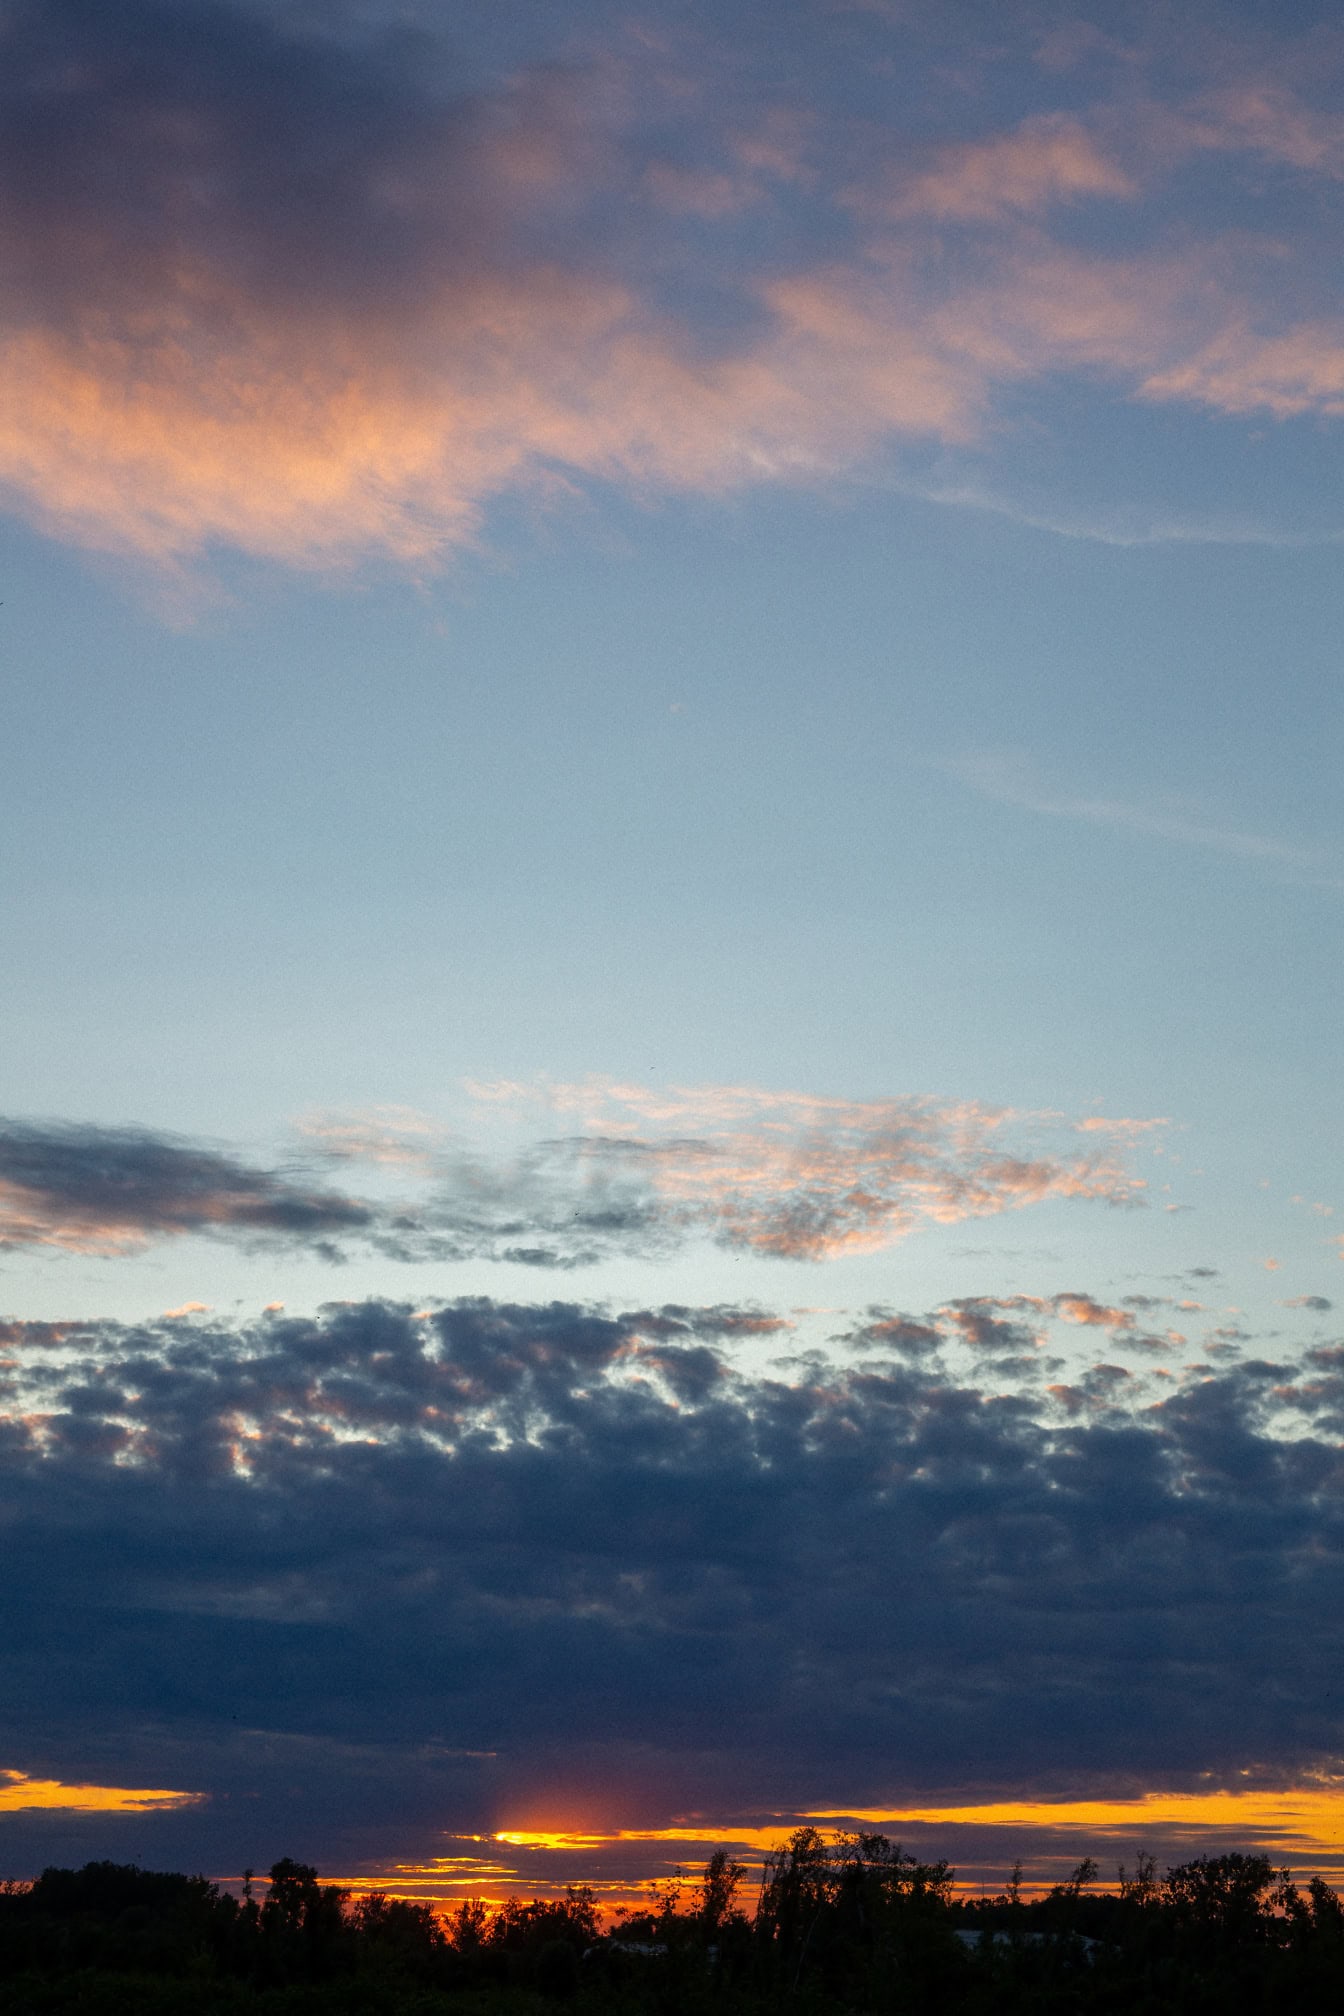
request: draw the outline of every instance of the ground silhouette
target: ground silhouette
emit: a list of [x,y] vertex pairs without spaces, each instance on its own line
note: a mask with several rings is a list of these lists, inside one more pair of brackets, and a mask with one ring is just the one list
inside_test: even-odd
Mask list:
[[796,2013],[800,2016],[1089,2016],[1299,2016],[1344,2007],[1344,1905],[1319,1878],[1300,1886],[1260,1853],[1228,1853],[1158,1870],[1148,1856],[1106,1889],[1090,1859],[1044,1895],[1028,1896],[1019,1867],[994,1898],[960,1898],[948,1863],[920,1861],[880,1834],[825,1834],[803,1827],[779,1845],[757,1876],[720,1850],[697,1879],[670,1882],[648,1904],[603,1927],[592,1891],[575,1885],[560,1899],[511,1900],[496,1911],[473,1899],[440,1916],[427,1905],[323,1885],[314,1867],[282,1858],[261,1886],[248,1874],[240,1897],[203,1878],[101,1862],[0,1886],[0,2007],[13,2016],[458,2016],[546,2010],[561,2002],[608,2016]]

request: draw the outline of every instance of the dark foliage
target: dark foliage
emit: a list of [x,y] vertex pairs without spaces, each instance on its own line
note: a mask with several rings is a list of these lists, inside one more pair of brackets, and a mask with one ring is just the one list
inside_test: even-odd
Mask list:
[[31,1885],[0,1885],[0,2008],[19,2016],[436,2016],[487,2016],[491,2010],[540,2013],[560,2003],[613,2016],[798,2012],[798,2016],[1090,2016],[1279,2016],[1344,2007],[1344,1904],[1319,1878],[1300,1888],[1261,1854],[1206,1856],[1158,1873],[1147,1857],[1111,1891],[1095,1890],[1096,1866],[1089,1860],[1042,1898],[1026,1899],[1019,1870],[995,1899],[959,1900],[947,1863],[922,1863],[879,1834],[825,1836],[805,1827],[767,1859],[752,1913],[742,1907],[743,1866],[718,1852],[693,1890],[673,1883],[648,1910],[603,1934],[592,1891],[574,1886],[562,1900],[512,1900],[495,1912],[472,1900],[442,1919],[427,1906],[376,1895],[356,1899],[290,1859],[274,1864],[264,1898],[230,1896],[205,1879],[103,1863],[46,1871]]

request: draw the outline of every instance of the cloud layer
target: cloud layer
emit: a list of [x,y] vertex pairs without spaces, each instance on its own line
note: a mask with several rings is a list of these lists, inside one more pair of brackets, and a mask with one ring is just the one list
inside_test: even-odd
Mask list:
[[[787,1326],[757,1310],[665,1308],[620,1314],[573,1304],[340,1305],[310,1319],[6,1326],[1,1346],[4,1555],[0,1656],[9,1770],[67,1783],[164,1784],[212,1794],[206,1809],[153,1819],[156,1843],[190,1839],[217,1855],[431,1853],[440,1827],[661,1825],[679,1807],[766,1811],[927,1804],[1000,1790],[1091,1794],[1299,1777],[1344,1750],[1336,1680],[1344,1645],[1341,1346],[1318,1344],[1290,1359],[1150,1372],[1133,1364],[1134,1313],[1073,1290],[1055,1297],[874,1314],[825,1356],[748,1372],[733,1343]],[[1041,1337],[1106,1331],[1106,1357],[1061,1374]],[[10,1855],[42,1854],[36,1820],[12,1815]]]
[[[414,1117],[338,1116],[306,1123],[303,1154],[281,1167],[263,1167],[221,1149],[135,1129],[0,1123],[0,1248],[41,1247],[107,1255],[188,1233],[316,1251],[330,1260],[357,1246],[407,1261],[487,1258],[544,1267],[573,1267],[612,1253],[668,1254],[697,1238],[775,1258],[817,1261],[887,1246],[926,1224],[952,1224],[1058,1199],[1140,1203],[1145,1185],[1132,1168],[1134,1140],[1150,1123],[1022,1114],[976,1104],[913,1098],[858,1101],[721,1086],[657,1092],[595,1080],[577,1086],[475,1088],[486,1118],[523,1116],[532,1137],[511,1152],[468,1148]],[[404,1180],[397,1197],[353,1197],[327,1179],[358,1164],[372,1177]]]
[[[876,122],[798,99],[810,70],[807,46],[675,47],[592,28],[591,54],[556,63],[550,50],[497,84],[465,86],[448,52],[424,34],[306,37],[280,19],[216,4],[137,4],[114,23],[89,0],[15,0],[0,20],[0,166],[8,196],[0,228],[0,481],[16,508],[63,538],[168,562],[217,544],[305,565],[376,555],[419,569],[478,533],[487,504],[508,489],[545,499],[584,481],[713,494],[757,481],[826,481],[906,443],[963,445],[983,433],[1003,392],[1066,372],[1099,375],[1130,397],[1281,418],[1344,411],[1344,328],[1315,281],[1310,202],[1298,206],[1301,259],[1285,257],[1281,201],[1335,180],[1344,140],[1286,41],[1278,78],[1226,83],[1227,49],[1187,49],[1185,97],[1134,96],[1133,62],[1076,71],[1018,47],[1023,91],[1043,104],[967,136],[965,108],[907,22],[900,52],[915,86]],[[1190,178],[1212,157],[1265,215],[1232,237]],[[782,51],[798,78],[751,88]],[[1328,93],[1329,52],[1318,38],[1315,86]],[[1109,229],[1117,209],[1132,219],[1120,245]]]

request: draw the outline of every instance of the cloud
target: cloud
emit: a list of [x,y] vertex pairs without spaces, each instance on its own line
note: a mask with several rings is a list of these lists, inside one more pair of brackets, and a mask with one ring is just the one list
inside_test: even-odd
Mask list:
[[1269,333],[1235,320],[1192,354],[1146,376],[1141,389],[1149,399],[1195,402],[1227,414],[1249,414],[1261,410],[1280,420],[1311,412],[1332,418],[1344,414],[1344,327],[1337,323],[1305,323],[1281,332]]
[[482,1102],[495,1108],[549,1108],[582,1129],[544,1142],[533,1163],[533,1180],[552,1187],[561,1200],[550,1221],[558,1231],[573,1197],[570,1218],[592,1238],[618,1232],[655,1242],[700,1236],[776,1258],[822,1260],[885,1247],[923,1226],[952,1224],[1052,1200],[1086,1199],[1126,1205],[1142,1202],[1144,1184],[1126,1165],[1132,1123],[1090,1120],[1075,1126],[1051,1114],[1021,1114],[980,1104],[916,1098],[855,1100],[741,1086],[654,1089],[596,1078],[572,1085],[476,1087]]
[[1225,151],[1249,151],[1275,162],[1334,180],[1344,179],[1344,122],[1335,111],[1316,108],[1285,82],[1263,76],[1242,81],[1204,95],[1181,119],[1181,139],[1187,144]]
[[1079,119],[1057,113],[1032,116],[1014,131],[980,141],[944,148],[933,166],[898,189],[885,206],[890,216],[917,216],[989,222],[1013,212],[1035,212],[1052,203],[1095,197],[1128,198],[1137,194],[1137,185],[1116,163],[1107,159]]
[[[211,1796],[192,1816],[117,1817],[158,1855],[190,1838],[211,1866],[238,1866],[283,1850],[322,1859],[434,1852],[440,1829],[528,1825],[528,1816],[639,1826],[712,1801],[741,1812],[1010,1796],[1026,1784],[1081,1796],[1303,1777],[1344,1748],[1335,1678],[1344,1652],[1339,1491],[1344,1375],[1337,1346],[1154,1382],[1114,1357],[1060,1379],[1037,1357],[1008,1375],[977,1373],[958,1341],[994,1319],[990,1302],[876,1317],[864,1350],[750,1371],[732,1350],[741,1317],[757,1336],[763,1312],[508,1305],[476,1297],[425,1310],[386,1301],[330,1306],[317,1317],[114,1325],[10,1326],[0,1436],[7,1541],[0,1593],[0,1661],[10,1772],[71,1785],[184,1784]],[[11,1858],[42,1854],[37,1816],[5,1815]],[[1073,1292],[1035,1298],[1042,1312],[1100,1300]]]
[[1054,1299],[1054,1310],[1064,1321],[1079,1325],[1123,1330],[1133,1327],[1134,1318],[1130,1310],[1103,1305],[1087,1294],[1075,1293],[1058,1295]]
[[[1145,1187],[1127,1160],[1135,1123],[1082,1121],[920,1098],[856,1101],[728,1086],[658,1092],[593,1080],[575,1086],[477,1088],[479,1109],[492,1121],[514,1108],[529,1122],[530,1138],[517,1150],[467,1143],[413,1114],[311,1116],[301,1124],[303,1157],[266,1168],[220,1149],[142,1130],[0,1122],[0,1248],[40,1247],[111,1256],[162,1238],[198,1233],[248,1244],[279,1242],[334,1258],[356,1247],[404,1262],[488,1259],[545,1269],[582,1266],[612,1252],[667,1256],[699,1238],[774,1258],[819,1261],[884,1247],[918,1230],[1064,1199],[1138,1205]],[[356,1197],[329,1187],[323,1174],[360,1164],[381,1182],[413,1183],[411,1192]]]
[[357,1161],[427,1173],[434,1167],[434,1150],[443,1144],[445,1131],[414,1110],[396,1106],[385,1106],[356,1114],[313,1114],[298,1121],[297,1131],[307,1141],[313,1142],[325,1157],[337,1161]]
[[[652,44],[595,35],[592,60],[517,66],[504,83],[473,85],[428,33],[303,34],[297,16],[141,0],[112,18],[88,0],[17,0],[0,21],[0,262],[0,485],[14,508],[56,536],[172,567],[219,545],[305,567],[375,558],[418,572],[480,538],[491,501],[510,491],[550,500],[596,480],[634,492],[718,494],[760,482],[828,483],[908,448],[985,439],[1003,391],[1065,371],[1101,374],[1130,396],[1281,415],[1342,410],[1338,316],[1317,298],[1313,259],[1223,246],[1215,224],[1173,219],[1148,183],[1176,162],[1211,150],[1327,179],[1338,173],[1338,135],[1283,85],[1225,88],[1164,110],[1163,146],[1142,153],[1116,107],[1033,110],[1005,131],[919,142],[899,132],[879,144],[826,104],[778,104],[751,89],[751,34],[717,94]],[[1087,198],[1125,204],[1139,221],[1124,251],[1048,237],[1049,213]],[[1059,89],[1028,62],[1033,90]]]
[[202,1795],[163,1789],[135,1789],[101,1785],[78,1785],[49,1780],[35,1780],[13,1769],[0,1769],[0,1813],[7,1813],[57,1810],[91,1813],[117,1813],[167,1809],[198,1804]]
[[1274,836],[1252,833],[1223,825],[1181,807],[1166,808],[1136,804],[1123,799],[1079,793],[1040,776],[1029,758],[1016,751],[986,751],[946,761],[941,767],[971,789],[998,802],[1045,815],[1134,832],[1183,845],[1199,847],[1239,859],[1303,873],[1336,886],[1327,873],[1329,864],[1317,853]]
[[291,1181],[279,1172],[259,1170],[217,1150],[146,1131],[67,1124],[29,1125],[0,1122],[0,1249],[33,1246],[107,1255],[134,1249],[154,1238],[206,1232],[246,1239],[273,1238],[299,1245],[324,1245],[373,1226],[375,1216],[366,1206],[326,1190]]
[[611,75],[543,66],[492,93],[462,93],[432,41],[314,42],[226,5],[171,9],[142,0],[116,34],[88,0],[28,0],[4,20],[1,167],[10,195],[0,241],[9,290],[0,335],[0,481],[47,528],[99,547],[161,557],[193,552],[212,540],[296,562],[332,562],[373,550],[413,566],[474,535],[484,503],[506,486],[562,484],[571,475],[711,490],[844,460],[873,435],[853,399],[869,396],[879,429],[962,429],[967,396],[957,364],[891,327],[883,354],[835,355],[802,290],[780,283],[761,339],[734,349],[663,310],[636,270],[622,271],[592,210],[630,183]]

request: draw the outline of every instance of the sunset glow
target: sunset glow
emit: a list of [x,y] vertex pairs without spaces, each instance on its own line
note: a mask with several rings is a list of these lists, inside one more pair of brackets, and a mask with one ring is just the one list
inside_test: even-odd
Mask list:
[[762,1853],[776,1849],[790,1829],[803,1825],[844,1829],[870,1828],[899,1836],[902,1829],[939,1830],[950,1840],[953,1830],[972,1828],[1062,1835],[1086,1845],[1100,1841],[1142,1845],[1149,1835],[1187,1842],[1231,1837],[1298,1860],[1344,1858],[1344,1789],[1298,1787],[1281,1790],[1218,1791],[1201,1794],[1155,1793],[1132,1799],[1057,1801],[1026,1800],[913,1808],[821,1809],[783,1817],[764,1824],[680,1824],[658,1829],[617,1829],[610,1832],[506,1831],[492,1837],[507,1847],[576,1853],[625,1843],[719,1845]]
[[1337,6],[973,0],[588,0],[465,7],[240,0],[17,0],[0,8],[0,1709],[0,1883],[54,1868],[315,1870],[360,1898],[560,1898],[571,1884],[631,1911],[729,1849],[752,1878],[795,1829],[877,1832],[992,1897],[1018,1860],[1037,1894],[1077,1868],[1247,1852],[1344,1882],[1344,1094],[1340,1091],[1344,316],[1335,279],[1344,166],[1344,25]]
[[1344,1881],[1344,1790],[1334,1785],[1154,1793],[1135,1798],[1052,1801],[1026,1799],[907,1808],[822,1809],[743,1820],[691,1816],[664,1827],[595,1829],[519,1828],[455,1842],[459,1852],[343,1879],[358,1893],[377,1889],[445,1905],[477,1895],[494,1904],[509,1896],[562,1895],[567,1882],[591,1883],[604,1911],[647,1908],[652,1893],[680,1871],[688,1888],[713,1851],[724,1847],[754,1871],[800,1827],[813,1825],[825,1833],[868,1830],[883,1833],[919,1856],[952,1862],[959,1889],[971,1894],[1001,1886],[1014,1859],[1023,1861],[1025,1892],[1039,1894],[1089,1854],[1101,1864],[1100,1882],[1113,1881],[1117,1864],[1133,1866],[1142,1851],[1173,1861],[1234,1850],[1263,1852],[1298,1872]]

